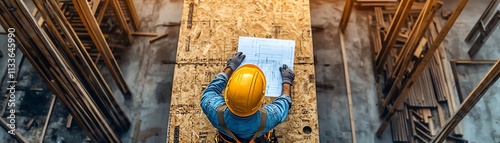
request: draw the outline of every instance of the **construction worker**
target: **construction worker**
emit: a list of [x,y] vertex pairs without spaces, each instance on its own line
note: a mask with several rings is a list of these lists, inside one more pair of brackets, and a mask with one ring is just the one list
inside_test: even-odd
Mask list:
[[279,124],[285,121],[292,104],[290,95],[292,83],[295,76],[292,70],[286,65],[279,67],[282,78],[282,95],[277,97],[272,103],[263,105],[266,86],[266,80],[264,74],[258,66],[251,64],[246,64],[239,67],[245,57],[241,51],[232,55],[227,62],[227,65],[222,72],[216,75],[215,79],[211,82],[203,93],[201,100],[201,107],[213,126],[218,129],[218,133],[215,138],[216,142],[232,143],[249,142],[277,142],[273,129]]

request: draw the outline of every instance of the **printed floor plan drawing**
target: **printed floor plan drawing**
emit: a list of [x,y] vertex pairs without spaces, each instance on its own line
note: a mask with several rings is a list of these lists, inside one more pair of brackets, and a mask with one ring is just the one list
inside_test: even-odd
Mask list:
[[276,97],[281,95],[281,89],[282,83],[281,74],[279,68],[285,63],[289,68],[293,70],[294,55],[295,45],[295,41],[291,40],[270,39],[266,38],[262,38],[246,37],[240,36],[238,43],[238,51],[243,53],[246,57],[240,66],[246,64],[254,64],[260,67],[264,73],[266,78],[267,83],[266,92],[266,96],[272,97]]

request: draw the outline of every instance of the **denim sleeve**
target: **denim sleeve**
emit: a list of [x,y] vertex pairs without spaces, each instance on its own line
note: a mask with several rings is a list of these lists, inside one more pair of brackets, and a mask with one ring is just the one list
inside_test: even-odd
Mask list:
[[270,104],[264,105],[265,110],[266,108],[267,114],[267,118],[265,131],[268,131],[274,128],[281,123],[284,122],[288,115],[290,109],[292,105],[291,99],[289,95],[284,94],[278,97],[277,97],[275,101]]
[[217,116],[217,108],[221,105],[225,103],[224,98],[222,95],[222,92],[226,86],[228,78],[226,74],[221,72],[221,73],[217,74],[214,80],[211,81],[211,82],[202,94],[201,101],[200,105],[203,111],[214,127],[219,128]]

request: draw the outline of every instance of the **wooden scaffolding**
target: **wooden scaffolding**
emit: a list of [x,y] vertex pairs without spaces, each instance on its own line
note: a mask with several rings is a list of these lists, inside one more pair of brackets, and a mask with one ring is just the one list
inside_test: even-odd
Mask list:
[[[23,1],[14,0],[0,1],[0,23],[3,28],[11,28],[15,29],[16,46],[29,61],[48,85],[54,95],[43,129],[40,142],[42,142],[56,97],[67,109],[71,115],[69,118],[73,119],[81,126],[88,137],[94,142],[121,142],[115,131],[125,130],[130,127],[130,121],[97,67],[98,61],[103,60],[124,97],[130,97],[131,93],[118,66],[115,56],[110,47],[125,47],[133,42],[131,32],[140,26],[131,0],[91,0],[87,1],[73,0],[59,0],[33,1],[35,8],[31,11]],[[14,136],[21,142],[28,142],[17,132]],[[125,43],[118,46],[113,39],[125,39],[125,42],[121,41],[116,43]],[[5,127],[5,121],[1,120],[2,126]]]

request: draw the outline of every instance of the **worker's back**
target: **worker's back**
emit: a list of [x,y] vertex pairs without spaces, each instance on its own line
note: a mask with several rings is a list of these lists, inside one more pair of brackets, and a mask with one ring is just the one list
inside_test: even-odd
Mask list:
[[[252,138],[257,131],[261,120],[261,110],[252,115],[247,117],[241,117],[234,115],[227,107],[224,111],[224,120],[226,125],[230,131],[242,141],[246,141]],[[267,111],[266,124],[264,130],[257,136],[261,136],[274,128],[285,120],[288,114],[288,110],[291,105],[291,101],[287,94],[276,99],[273,103],[265,105],[261,107]],[[204,108],[204,112],[208,113],[207,116],[214,127],[216,128],[227,137],[231,137],[228,133],[224,132],[224,130],[219,123],[216,111],[208,111],[213,109],[208,109]],[[224,102],[220,102],[219,105],[226,103]]]
[[283,85],[283,90],[282,95],[276,98],[276,100],[269,104],[263,105],[266,82],[264,75],[260,68],[254,65],[243,65],[237,69],[245,57],[241,52],[232,55],[228,62],[227,66],[223,72],[217,74],[215,78],[211,82],[203,93],[200,104],[201,107],[213,126],[219,130],[225,136],[220,136],[226,141],[233,139],[245,142],[260,137],[274,128],[279,124],[285,121],[292,103],[289,95],[291,94],[291,85],[294,78],[294,73],[285,65],[279,68],[282,75]]

